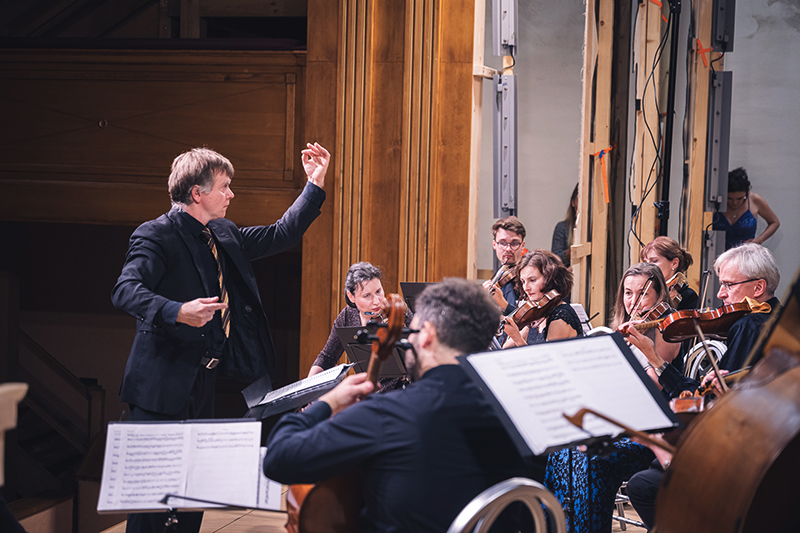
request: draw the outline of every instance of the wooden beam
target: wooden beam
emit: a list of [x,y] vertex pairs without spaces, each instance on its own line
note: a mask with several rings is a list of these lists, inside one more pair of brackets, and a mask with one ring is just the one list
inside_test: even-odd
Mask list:
[[[692,108],[693,112],[690,160],[690,178],[688,206],[688,221],[682,245],[686,247],[694,258],[694,263],[689,267],[687,275],[690,285],[699,291],[701,279],[701,259],[704,247],[703,238],[704,229],[712,222],[713,213],[704,211],[707,137],[708,129],[708,115],[710,67],[705,64],[702,58],[697,52],[697,38],[705,49],[710,47],[713,8],[711,0],[699,0],[694,3],[697,35],[693,39],[693,67],[691,71]],[[710,62],[711,57],[705,59]]]
[[583,118],[581,164],[582,174],[579,188],[581,214],[580,239],[576,244],[591,243],[591,249],[582,248],[586,253],[578,262],[579,278],[578,299],[590,314],[599,313],[598,320],[602,325],[606,319],[606,290],[605,286],[607,266],[608,216],[609,211],[605,196],[605,188],[601,159],[595,154],[609,147],[611,136],[612,73],[614,40],[614,0],[601,0],[597,4],[588,1],[586,5],[586,21],[584,67],[584,85],[582,111]]
[[[656,185],[659,175],[660,166],[657,161],[660,153],[662,140],[660,125],[661,121],[656,104],[656,98],[660,98],[661,82],[661,73],[653,71],[657,51],[665,25],[662,18],[662,8],[653,2],[647,1],[640,5],[637,35],[640,36],[637,66],[638,77],[637,84],[637,100],[641,103],[637,112],[637,134],[634,151],[635,171],[631,193],[631,202],[640,209],[634,227],[638,240],[632,234],[629,239],[631,264],[638,263],[642,245],[656,237],[657,215],[653,202],[658,200],[659,189]],[[662,60],[661,69],[665,68]]]
[[180,0],[181,11],[180,12],[180,38],[200,38],[200,0]]

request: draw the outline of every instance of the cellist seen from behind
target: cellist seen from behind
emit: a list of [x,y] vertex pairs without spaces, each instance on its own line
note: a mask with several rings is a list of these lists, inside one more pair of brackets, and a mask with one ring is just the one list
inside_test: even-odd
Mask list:
[[541,474],[527,468],[483,396],[457,363],[457,355],[481,351],[488,345],[499,324],[500,310],[480,284],[460,279],[447,279],[426,289],[417,300],[417,312],[410,326],[417,331],[408,337],[413,348],[406,351],[406,367],[414,382],[406,389],[356,400],[373,389],[363,373],[349,377],[302,412],[284,416],[268,438],[264,470],[268,477],[282,483],[312,483],[356,470],[362,481],[363,503],[356,529],[361,532],[424,531],[445,531],[459,512],[473,497],[497,482],[521,475],[541,480]]

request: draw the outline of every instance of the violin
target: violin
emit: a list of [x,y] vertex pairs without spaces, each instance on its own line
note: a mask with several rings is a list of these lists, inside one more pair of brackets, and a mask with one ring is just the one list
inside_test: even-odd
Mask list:
[[672,300],[674,305],[677,306],[682,299],[681,293],[688,285],[688,279],[684,272],[677,272],[666,282],[670,297]]
[[560,301],[561,296],[557,290],[550,290],[537,300],[524,299],[519,302],[516,309],[501,321],[501,330],[508,319],[512,319],[520,330],[537,320],[550,314]]
[[[362,503],[361,499],[362,491],[359,472],[355,471],[313,485],[291,485],[287,497],[287,507],[288,517],[287,530],[291,533],[330,532],[355,532],[358,528],[358,518]],[[366,377],[373,385],[373,391],[377,389],[377,384],[381,365],[392,353],[394,347],[401,337],[405,321],[406,304],[398,294],[388,294],[385,306],[378,316],[383,318],[379,323],[372,345],[371,355]]]
[[695,320],[706,336],[718,340],[726,340],[728,332],[735,322],[745,315],[753,312],[758,313],[768,313],[772,310],[768,303],[760,303],[746,296],[744,301],[736,304],[729,304],[713,310],[703,311],[696,309],[677,311],[663,318],[633,325],[638,330],[648,329],[656,327],[661,331],[663,339],[667,342],[675,343],[696,337],[696,332],[694,328]]
[[515,280],[516,276],[516,270],[513,264],[503,264],[492,279],[491,282],[491,294],[500,289],[505,285]]
[[[657,327],[661,324],[661,318],[672,308],[667,302],[661,302],[649,309],[641,318],[645,321],[635,324],[630,324],[628,327],[632,327],[638,331],[645,331]],[[629,334],[627,327],[622,335],[626,336]]]

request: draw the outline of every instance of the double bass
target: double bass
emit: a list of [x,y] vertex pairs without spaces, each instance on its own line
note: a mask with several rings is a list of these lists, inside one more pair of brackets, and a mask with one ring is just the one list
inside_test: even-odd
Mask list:
[[[313,485],[291,485],[287,497],[288,522],[286,526],[288,533],[314,533],[333,532],[338,533],[355,532],[358,528],[358,517],[362,504],[361,500],[362,488],[358,472],[354,471]],[[373,384],[373,391],[376,390],[381,365],[391,354],[394,347],[401,337],[405,320],[406,304],[398,294],[389,294],[386,299],[386,303],[380,314],[385,318],[385,323],[377,324],[366,378]]]

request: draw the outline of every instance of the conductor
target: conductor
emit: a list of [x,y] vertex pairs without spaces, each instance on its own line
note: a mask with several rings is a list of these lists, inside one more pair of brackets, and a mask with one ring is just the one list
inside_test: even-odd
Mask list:
[[[175,420],[212,418],[214,409],[214,385],[218,373],[249,382],[275,371],[275,352],[251,262],[293,248],[319,213],[326,194],[322,189],[331,154],[315,142],[301,152],[308,183],[301,194],[278,221],[271,225],[240,228],[224,217],[234,194],[230,186],[235,170],[228,159],[208,148],[195,148],[174,158],[168,184],[173,207],[169,212],[138,227],[131,236],[124,266],[112,293],[113,305],[137,318],[136,332],[127,363],[120,392],[121,400],[130,404],[130,419],[136,421]],[[127,532],[162,531],[165,514],[129,515]],[[180,532],[199,531],[203,513],[179,513]]]

